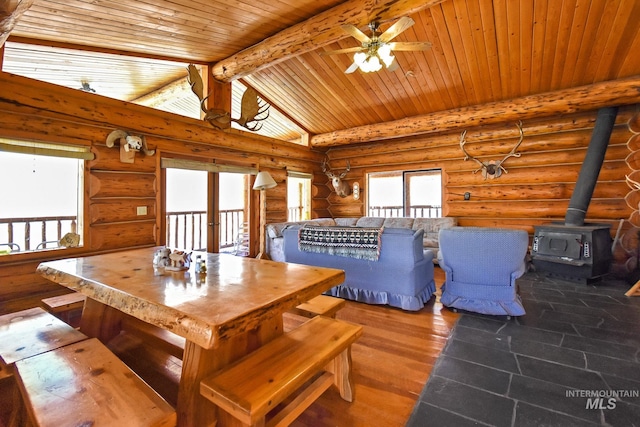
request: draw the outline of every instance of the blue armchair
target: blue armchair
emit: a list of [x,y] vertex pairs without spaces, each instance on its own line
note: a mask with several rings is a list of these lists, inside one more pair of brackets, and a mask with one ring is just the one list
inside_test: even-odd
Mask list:
[[441,303],[445,306],[484,314],[518,316],[524,315],[525,311],[516,288],[516,279],[523,275],[526,269],[525,257],[528,249],[528,235],[526,231],[507,229],[467,227],[455,227],[439,230],[440,251],[438,255],[440,267],[445,271],[446,280],[442,288]]

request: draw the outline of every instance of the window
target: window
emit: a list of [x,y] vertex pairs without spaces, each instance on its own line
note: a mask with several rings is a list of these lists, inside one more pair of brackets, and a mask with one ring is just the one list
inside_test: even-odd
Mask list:
[[368,216],[393,217],[440,217],[442,200],[441,189],[441,170],[409,171],[398,171],[375,173],[368,174],[368,199]]
[[202,251],[207,249],[207,202],[208,182],[207,171],[166,168],[166,246],[188,250],[198,250]]
[[84,160],[94,158],[87,147],[80,147],[0,139],[0,169],[2,173],[0,186],[0,254],[18,253],[79,246],[82,244],[82,235],[84,172]]
[[303,173],[288,171],[287,188],[288,221],[298,221],[311,219],[311,175]]

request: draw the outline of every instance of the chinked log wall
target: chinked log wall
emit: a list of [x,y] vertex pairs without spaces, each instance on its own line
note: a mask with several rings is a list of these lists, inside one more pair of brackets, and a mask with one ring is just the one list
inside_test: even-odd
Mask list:
[[[461,226],[503,227],[524,229],[532,235],[534,225],[563,220],[595,123],[596,111],[543,119],[530,119],[523,122],[524,139],[518,150],[521,156],[508,158],[503,165],[508,172],[498,178],[484,180],[481,172],[473,173],[479,166],[474,160],[465,160],[459,145],[461,131],[466,129],[466,152],[482,161],[501,160],[516,144],[519,134],[515,123],[467,128],[440,134],[376,142],[365,145],[336,147],[329,150],[328,155],[332,168],[341,169],[350,161],[351,170],[347,176],[349,184],[358,181],[366,194],[366,174],[370,172],[440,168],[443,172],[443,216],[456,217]],[[632,171],[627,164],[633,161],[627,141],[637,140],[638,105],[620,109],[594,194],[587,213],[587,222],[611,223],[612,239],[617,232],[620,220],[624,220],[620,233],[620,242],[615,249],[615,272],[623,275],[635,267],[635,258],[638,247],[636,240],[638,223],[637,209],[638,191],[633,191],[631,196],[625,179]],[[323,208],[317,214],[338,217],[365,215],[365,197],[355,202],[352,197],[340,198],[324,184],[315,189],[314,206]],[[635,220],[632,216],[634,211],[626,201],[633,199],[636,204]],[[316,182],[325,184],[328,178],[318,175]],[[464,201],[464,192],[472,194],[470,200]]]
[[[65,250],[63,255],[51,251],[39,254],[22,254],[0,257],[0,314],[37,305],[42,297],[64,293],[65,289],[44,280],[34,273],[39,262],[61,256],[79,256],[107,251],[160,244],[162,240],[161,187],[160,157],[169,156],[244,166],[259,166],[261,170],[269,170],[279,185],[267,191],[267,221],[285,221],[287,216],[286,191],[286,168],[304,172],[319,168],[323,155],[308,148],[266,138],[246,136],[238,132],[222,132],[214,130],[203,122],[112,99],[0,72],[0,137],[84,145],[90,147],[96,158],[87,162],[84,219],[86,234],[83,248]],[[117,128],[144,135],[150,148],[158,150],[154,157],[137,154],[133,164],[120,163],[118,148],[108,148],[105,143],[108,133]],[[147,215],[137,216],[136,206],[147,206]],[[257,206],[259,193],[251,191],[252,203]],[[254,246],[257,250],[257,225],[255,225]],[[258,224],[257,217],[251,223]]]

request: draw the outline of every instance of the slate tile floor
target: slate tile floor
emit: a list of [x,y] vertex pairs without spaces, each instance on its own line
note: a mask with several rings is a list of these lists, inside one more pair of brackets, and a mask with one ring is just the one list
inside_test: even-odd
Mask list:
[[[517,318],[462,313],[442,353],[439,357],[406,427],[447,426],[640,426],[640,297],[624,297],[630,286],[623,281],[613,279],[590,285],[550,278],[535,272],[526,274],[517,282],[527,315]],[[586,395],[603,394],[602,401]],[[620,391],[616,398],[611,391]]]

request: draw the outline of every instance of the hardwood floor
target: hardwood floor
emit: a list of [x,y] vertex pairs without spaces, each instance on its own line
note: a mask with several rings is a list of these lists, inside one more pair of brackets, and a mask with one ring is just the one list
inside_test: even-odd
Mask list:
[[[352,348],[355,385],[355,400],[351,403],[342,400],[336,390],[332,388],[326,392],[294,422],[293,426],[334,427],[404,426],[408,420],[437,358],[442,350],[458,315],[442,308],[438,297],[433,299],[420,312],[409,312],[383,306],[377,306],[347,301],[345,307],[337,313],[337,318],[363,325],[364,333]],[[180,361],[170,356],[163,356],[132,338],[123,336],[108,345],[116,353],[169,401],[175,401]],[[285,329],[293,327],[301,318],[289,317],[285,320]],[[436,284],[439,289],[444,278],[440,269],[436,268]],[[156,363],[149,364],[150,359]]]
[[441,308],[441,304],[432,302],[420,312],[411,313],[389,308],[374,306],[348,301],[346,306],[338,313],[337,318],[364,325],[364,334],[352,347],[356,396],[354,403],[344,402],[332,388],[297,419],[293,426],[326,426],[404,426],[409,418],[437,358],[443,348],[457,315]]
[[[293,426],[333,427],[338,426],[383,426],[387,427],[404,426],[409,418],[436,360],[445,344],[458,315],[442,308],[438,301],[432,301],[420,312],[409,312],[387,307],[370,305],[348,301],[345,307],[338,312],[337,318],[363,325],[365,330],[362,336],[352,347],[356,396],[354,403],[344,402],[335,390],[330,389],[297,419]],[[436,268],[436,282],[439,289],[444,279],[440,270]]]

